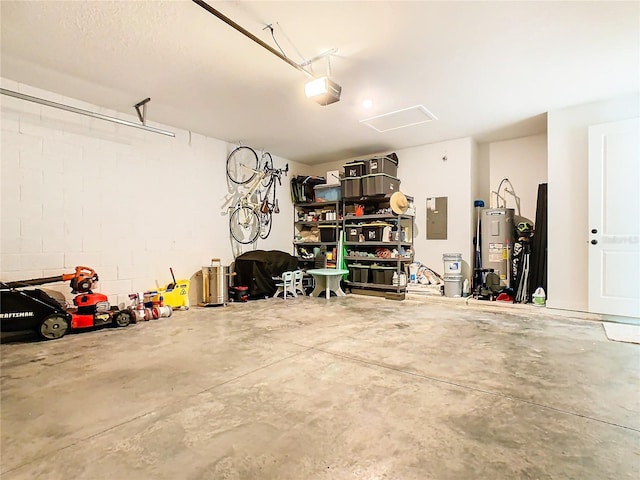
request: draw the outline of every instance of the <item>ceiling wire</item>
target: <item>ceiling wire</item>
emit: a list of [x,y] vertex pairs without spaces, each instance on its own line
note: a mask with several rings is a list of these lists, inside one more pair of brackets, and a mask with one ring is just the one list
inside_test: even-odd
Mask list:
[[277,46],[284,57],[289,58],[284,51],[276,39],[274,34],[274,30],[272,26],[272,24],[267,24],[262,30],[269,29],[274,42]]
[[[303,61],[303,62],[307,62],[308,60],[299,50],[293,43],[286,34],[284,30],[279,23],[280,22],[276,22],[276,23],[280,30],[282,34],[289,44],[291,45],[298,55]],[[275,42],[275,37],[274,40]]]
[[[308,59],[304,56],[286,34],[280,24],[277,21],[276,23],[286,41],[291,45],[297,54],[302,60],[304,65],[309,63]],[[284,57],[291,59],[285,52],[277,40],[274,31],[273,24],[268,24],[262,29],[264,30],[268,29],[270,32],[273,40]],[[312,69],[312,65],[307,65],[310,66]]]

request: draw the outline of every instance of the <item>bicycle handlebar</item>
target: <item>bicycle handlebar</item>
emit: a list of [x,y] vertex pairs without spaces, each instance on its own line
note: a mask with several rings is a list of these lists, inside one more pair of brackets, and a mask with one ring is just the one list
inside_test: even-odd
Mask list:
[[242,196],[247,198],[255,192],[260,186],[260,181],[265,179],[270,176],[273,182],[273,178],[277,178],[278,182],[278,185],[282,186],[281,178],[282,174],[287,175],[289,168],[289,164],[287,163],[284,169],[276,169],[268,167],[262,170],[257,170],[252,168],[248,166],[243,163],[239,163],[241,167],[256,174],[258,174],[258,178],[255,178],[248,191]]
[[289,165],[288,163],[286,164],[284,169],[273,169],[265,170],[259,171],[261,170],[256,170],[246,165],[241,163],[240,165],[244,168],[255,173],[260,174],[267,174],[271,175],[278,176],[283,173],[286,175],[284,176],[286,176],[289,170]]

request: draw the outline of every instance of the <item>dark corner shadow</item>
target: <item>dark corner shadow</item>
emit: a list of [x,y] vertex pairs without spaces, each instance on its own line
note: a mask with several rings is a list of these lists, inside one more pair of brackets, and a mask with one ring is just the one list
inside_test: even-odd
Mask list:
[[27,343],[36,343],[44,340],[39,337],[36,332],[32,331],[21,331],[19,332],[0,332],[0,344]]
[[4,332],[0,331],[0,345],[5,344],[21,344],[47,342],[54,342],[59,340],[63,340],[68,337],[84,333],[88,333],[94,331],[104,330],[108,328],[116,328],[109,325],[103,325],[83,329],[78,331],[68,331],[61,339],[48,340],[41,338],[36,331],[29,330],[12,332]]

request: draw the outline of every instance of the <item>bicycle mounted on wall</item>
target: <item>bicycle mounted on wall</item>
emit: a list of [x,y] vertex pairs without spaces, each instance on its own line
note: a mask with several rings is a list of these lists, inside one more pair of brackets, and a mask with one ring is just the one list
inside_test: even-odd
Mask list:
[[232,210],[229,220],[229,226],[232,239],[241,244],[252,244],[259,238],[265,239],[270,235],[273,213],[279,213],[278,202],[276,196],[276,183],[281,186],[281,177],[288,174],[288,163],[284,169],[273,169],[273,160],[269,152],[263,152],[259,158],[255,150],[247,146],[239,146],[230,153],[227,159],[226,167],[227,177],[234,183],[238,185],[248,185],[248,189],[238,200]]

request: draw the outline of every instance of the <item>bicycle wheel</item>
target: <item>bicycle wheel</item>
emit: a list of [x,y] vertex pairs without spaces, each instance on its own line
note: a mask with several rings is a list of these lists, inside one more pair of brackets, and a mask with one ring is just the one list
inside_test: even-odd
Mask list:
[[235,209],[231,214],[229,222],[231,235],[236,242],[243,244],[249,244],[255,242],[258,237],[261,228],[259,215],[251,208],[246,206],[242,206]]
[[233,182],[237,184],[245,184],[252,180],[256,174],[255,170],[258,170],[258,157],[256,152],[251,147],[245,146],[238,147],[230,153],[227,159],[226,168],[228,178]]
[[[264,152],[262,155],[260,168],[261,172],[269,172],[269,173],[273,170],[273,163],[272,156],[268,152]],[[273,176],[270,174],[266,176],[262,179],[262,184],[265,188],[270,186],[273,181]]]
[[271,230],[272,224],[272,213],[271,212],[267,213],[260,213],[260,231],[259,235],[261,239],[266,239],[269,235]]

